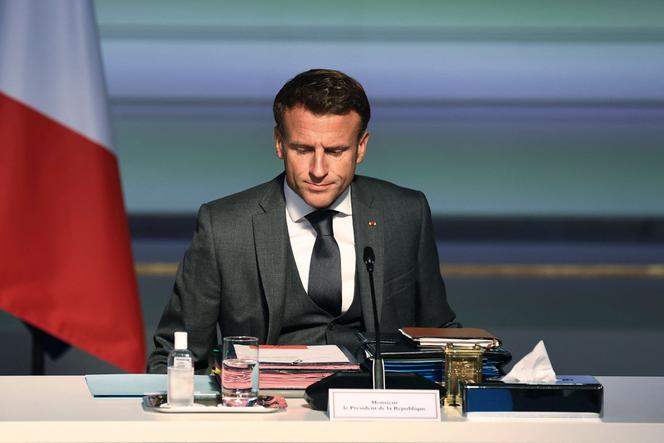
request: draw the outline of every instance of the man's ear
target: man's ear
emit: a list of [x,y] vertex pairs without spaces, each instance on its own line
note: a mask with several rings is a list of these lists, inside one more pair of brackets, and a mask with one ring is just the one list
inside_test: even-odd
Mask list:
[[368,131],[365,131],[358,144],[358,149],[357,153],[356,164],[360,164],[363,160],[364,159],[369,138],[369,134]]
[[284,142],[281,133],[278,128],[278,127],[275,126],[274,131],[275,151],[278,158],[283,160],[284,158]]

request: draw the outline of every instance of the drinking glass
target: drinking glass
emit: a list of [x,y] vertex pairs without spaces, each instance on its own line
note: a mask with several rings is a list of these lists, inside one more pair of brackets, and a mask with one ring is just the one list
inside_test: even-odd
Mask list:
[[222,371],[221,377],[222,383],[222,398],[225,406],[251,406],[257,400],[259,389],[258,339],[250,336],[231,336],[223,338]]

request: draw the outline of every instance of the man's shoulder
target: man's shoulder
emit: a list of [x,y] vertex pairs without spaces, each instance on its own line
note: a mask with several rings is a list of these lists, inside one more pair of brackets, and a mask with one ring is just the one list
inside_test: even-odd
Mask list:
[[355,202],[364,206],[379,209],[385,217],[394,218],[404,221],[412,222],[414,220],[420,219],[424,213],[428,212],[428,203],[423,193],[419,191],[400,186],[390,182],[383,180],[361,176],[356,176],[356,180],[353,182],[352,197]]
[[203,205],[213,213],[220,212],[243,212],[254,213],[262,211],[261,204],[266,202],[279,197],[282,192],[283,184],[282,176],[281,175],[269,181],[239,192],[207,202]]
[[391,201],[395,200],[419,200],[423,194],[419,191],[404,187],[385,180],[360,175],[356,175],[353,182],[353,192],[357,192],[365,196],[369,196],[374,199]]

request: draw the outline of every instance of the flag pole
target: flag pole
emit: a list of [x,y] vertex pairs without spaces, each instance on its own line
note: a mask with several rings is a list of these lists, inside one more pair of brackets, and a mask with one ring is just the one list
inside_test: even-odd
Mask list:
[[44,332],[37,328],[29,326],[31,330],[32,334],[32,360],[31,375],[44,375],[45,364],[44,363],[44,343],[43,336]]

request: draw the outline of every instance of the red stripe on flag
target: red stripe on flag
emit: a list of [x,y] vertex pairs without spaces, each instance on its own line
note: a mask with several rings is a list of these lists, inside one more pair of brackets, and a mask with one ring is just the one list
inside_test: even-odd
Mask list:
[[0,92],[0,307],[47,332],[112,364],[131,372],[144,371],[145,353],[142,318],[130,246],[130,239],[120,184],[116,157],[110,151]]

